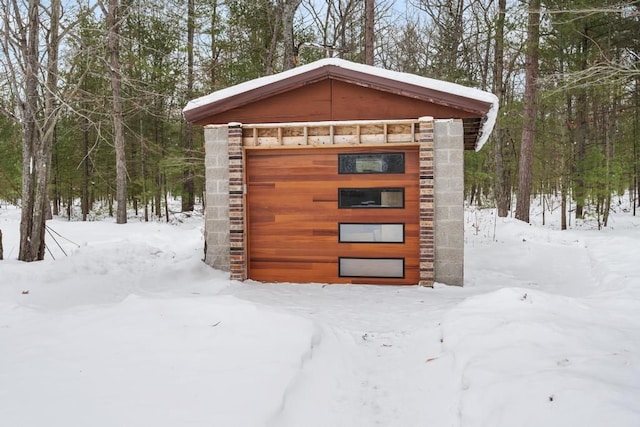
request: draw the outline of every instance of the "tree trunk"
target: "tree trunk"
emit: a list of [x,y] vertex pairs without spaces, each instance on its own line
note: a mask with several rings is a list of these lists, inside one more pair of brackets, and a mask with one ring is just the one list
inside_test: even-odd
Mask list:
[[531,189],[532,185],[533,159],[533,148],[535,139],[537,106],[536,97],[536,88],[538,72],[538,57],[540,10],[540,0],[529,0],[528,29],[526,45],[525,76],[524,111],[524,122],[520,155],[518,194],[515,217],[520,220],[529,223]]
[[82,221],[86,221],[89,210],[89,158],[89,125],[87,117],[81,118],[82,124],[83,153],[82,167],[83,165],[81,200]]
[[162,215],[161,210],[161,204],[162,192],[164,187],[163,183],[162,174],[159,173],[156,179],[156,190],[154,204],[154,213],[157,218],[160,219]]
[[283,64],[283,70],[287,70],[295,67],[295,43],[293,26],[295,14],[302,0],[284,0],[282,7],[282,16],[283,45],[284,49]]
[[[186,123],[185,147],[186,169],[184,172],[184,180],[182,202],[182,212],[194,211],[194,169],[192,164],[193,160],[193,151],[194,131],[192,123]],[[193,96],[194,74],[194,54],[193,49],[195,26],[195,7],[194,0],[188,0],[187,33],[187,96],[190,100]]]
[[611,198],[611,194],[607,194],[609,195],[604,196],[602,211],[602,215],[603,227],[607,227],[610,212]]
[[566,230],[567,228],[567,192],[566,185],[563,181],[561,184],[561,230]]
[[364,40],[364,63],[368,65],[374,65],[374,38],[375,40],[374,30],[375,0],[365,0],[365,11]]
[[267,15],[267,21],[270,25],[271,35],[269,42],[264,46],[265,50],[265,54],[263,58],[263,63],[266,76],[267,75],[271,75],[275,72],[274,68],[276,55],[278,51],[278,43],[281,38],[281,28],[282,22],[281,22],[283,10],[282,5],[282,1],[278,1],[275,6],[268,2],[264,5],[265,12]]
[[[146,144],[143,142],[141,145],[140,154],[140,158],[142,194],[142,198],[144,209],[144,214],[145,222],[149,221],[148,205],[147,184],[146,149]],[[155,124],[153,129],[157,129],[157,122],[158,121],[154,120]],[[157,143],[157,131],[154,131],[155,136],[155,140]],[[139,125],[142,131],[142,123]],[[142,122],[141,118],[140,122]]]
[[165,213],[166,222],[168,223],[169,221],[169,216],[168,197],[166,187],[166,183],[165,181],[164,191],[163,189],[164,195]]
[[[633,175],[634,197],[632,201],[633,207],[633,215],[636,216],[636,207],[640,207],[640,169],[639,165],[640,161],[639,156],[638,142],[640,131],[640,108],[635,108],[633,132]],[[636,106],[640,105],[640,78],[635,79],[635,90],[634,97]]]
[[[216,34],[215,29],[219,27],[218,4],[218,0],[212,0],[210,8],[211,13],[210,20],[211,31],[210,38],[210,49],[211,53],[212,61],[209,72],[210,90],[213,91],[217,88],[217,66],[218,46]],[[160,215],[158,212],[158,218]]]
[[2,231],[0,228],[0,260],[3,260],[3,252],[2,235]]
[[[505,155],[504,142],[505,144],[504,132],[501,125],[501,121],[498,117],[493,135],[494,147],[495,175],[496,179],[495,186],[495,194],[498,217],[505,217],[509,214],[511,199],[511,187],[504,163]],[[506,8],[506,0],[499,0],[498,5],[499,10],[496,28],[494,58],[494,92],[498,98],[501,106],[504,102],[503,63],[504,65],[504,27]]]
[[119,42],[120,19],[119,12],[119,0],[109,0],[106,20],[108,32],[109,70],[113,98],[112,105],[113,106],[112,117],[114,129],[114,143],[116,155],[116,200],[117,204],[116,213],[116,223],[123,224],[127,222],[127,179],[123,116],[122,111],[121,76]]
[[[585,216],[583,210],[585,201],[584,164],[586,153],[586,146],[588,126],[587,109],[587,95],[586,88],[581,87],[577,96],[576,109],[577,133],[576,138],[575,161],[577,169],[577,176],[575,180],[575,188],[574,193],[576,204],[576,219],[581,219]],[[581,71],[588,69],[588,63],[587,56],[591,39],[588,33],[588,29],[584,28],[582,32],[581,45]]]
[[52,162],[51,167],[54,168],[55,173],[52,179],[53,191],[53,210],[52,214],[55,216],[59,215],[60,207],[60,165],[57,147],[58,145],[54,146]]
[[38,0],[30,0],[28,6],[28,28],[21,45],[25,61],[25,93],[26,99],[22,106],[23,128],[23,165],[22,210],[21,214],[19,260],[29,262],[44,259],[45,241],[45,213],[44,204],[46,200],[49,160],[47,151],[38,122],[39,106],[38,79],[39,59],[39,29],[40,25],[39,14],[40,4]]

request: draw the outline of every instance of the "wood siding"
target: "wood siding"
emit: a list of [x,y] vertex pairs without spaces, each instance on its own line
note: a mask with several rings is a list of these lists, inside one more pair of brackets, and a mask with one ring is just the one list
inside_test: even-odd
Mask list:
[[230,122],[253,123],[272,123],[302,121],[339,121],[362,120],[388,120],[414,118],[429,116],[437,118],[478,118],[478,114],[460,109],[412,98],[389,92],[386,92],[331,79],[327,79],[266,98],[258,102],[240,105],[196,121],[199,124],[225,124]]
[[[267,282],[369,283],[380,284],[417,284],[419,280],[419,163],[417,146],[394,145],[381,147],[269,149],[246,149],[248,275],[250,279]],[[405,174],[338,174],[338,153],[375,153],[380,152],[405,152]],[[338,188],[370,188],[374,187],[401,187],[405,189],[405,208],[370,208],[338,209]],[[401,279],[358,278],[338,277],[338,257],[387,258],[405,258],[405,277]],[[342,223],[405,223],[405,243],[338,243],[338,225]]]

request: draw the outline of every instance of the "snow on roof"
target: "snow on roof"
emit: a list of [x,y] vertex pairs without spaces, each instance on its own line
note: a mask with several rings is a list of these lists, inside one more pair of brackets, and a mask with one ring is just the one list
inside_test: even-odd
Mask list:
[[189,101],[183,109],[183,113],[200,107],[256,89],[327,66],[341,67],[352,71],[406,83],[425,88],[440,91],[487,103],[491,106],[483,121],[479,137],[475,148],[478,152],[486,142],[495,124],[499,105],[498,98],[492,93],[464,86],[458,84],[420,76],[413,74],[389,70],[336,58],[326,58],[276,74],[266,76],[235,85]]

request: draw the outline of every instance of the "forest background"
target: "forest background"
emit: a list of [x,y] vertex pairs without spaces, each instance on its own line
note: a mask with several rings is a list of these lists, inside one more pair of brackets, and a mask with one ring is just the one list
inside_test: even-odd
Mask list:
[[182,210],[191,211],[202,198],[204,182],[203,131],[185,122],[181,112],[188,100],[235,84],[331,56],[461,84],[493,92],[500,98],[501,110],[489,144],[479,152],[465,153],[465,193],[468,203],[496,206],[501,217],[511,214],[526,176],[527,213],[529,194],[548,200],[561,200],[562,213],[572,212],[577,219],[592,214],[605,226],[612,195],[629,192],[634,215],[640,190],[640,1],[588,0],[479,0],[158,0],[0,0],[3,13],[0,26],[0,198],[22,205],[20,260],[35,260],[44,257],[44,231],[46,215],[71,215],[77,204],[85,221],[99,208],[116,215],[119,223],[126,222],[128,207],[146,220],[169,217],[168,197],[182,196]]

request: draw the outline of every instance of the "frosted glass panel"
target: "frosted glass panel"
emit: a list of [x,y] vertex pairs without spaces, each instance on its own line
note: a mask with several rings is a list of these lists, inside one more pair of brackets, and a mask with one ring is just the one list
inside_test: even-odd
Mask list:
[[339,236],[340,242],[369,242],[392,243],[404,243],[404,224],[339,224]]
[[339,258],[339,275],[342,277],[366,277],[389,278],[404,278],[404,258],[399,258],[387,259],[377,258],[373,259],[369,258]]

